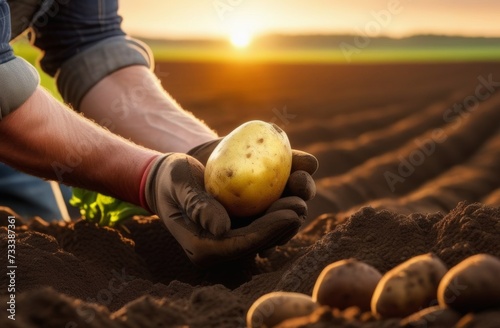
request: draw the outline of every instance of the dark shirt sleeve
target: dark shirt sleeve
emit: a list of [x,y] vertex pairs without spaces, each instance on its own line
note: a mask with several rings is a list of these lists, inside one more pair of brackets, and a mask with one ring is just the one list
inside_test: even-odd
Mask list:
[[119,0],[7,0],[11,13],[11,38],[16,36],[30,26],[30,42],[42,51],[40,66],[47,74],[56,78],[57,87],[64,101],[74,109],[79,110],[80,103],[85,94],[102,79],[118,70],[129,66],[140,65],[153,68],[154,62],[151,52],[148,46],[140,41],[127,36],[121,27],[122,17],[118,14]]
[[10,19],[10,13],[8,3],[4,0],[0,0],[0,65],[13,59],[14,59],[14,55],[12,49],[9,44],[11,34]]
[[0,0],[0,119],[1,119],[22,105],[33,93],[39,84],[39,75],[33,66],[21,58],[15,56],[9,43],[11,32],[10,11],[6,0]]

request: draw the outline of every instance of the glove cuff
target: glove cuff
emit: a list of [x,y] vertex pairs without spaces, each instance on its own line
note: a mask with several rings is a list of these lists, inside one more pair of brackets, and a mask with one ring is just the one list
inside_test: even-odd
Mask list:
[[141,180],[140,184],[139,195],[139,202],[140,206],[152,213],[155,213],[151,209],[147,201],[146,192],[146,188],[149,175],[149,174],[154,166],[164,158],[163,156],[153,156],[147,163],[144,169]]

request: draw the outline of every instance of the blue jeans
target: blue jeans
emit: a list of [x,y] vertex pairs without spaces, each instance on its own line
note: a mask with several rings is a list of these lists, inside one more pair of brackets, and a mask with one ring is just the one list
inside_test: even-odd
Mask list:
[[[39,216],[48,221],[63,219],[60,212],[50,185],[47,181],[19,172],[8,166],[0,163],[0,206],[7,206],[23,217],[28,218],[35,216]],[[71,197],[71,191],[69,187],[60,184],[61,191],[67,203]],[[71,217],[78,217],[79,214],[77,208],[67,207]]]

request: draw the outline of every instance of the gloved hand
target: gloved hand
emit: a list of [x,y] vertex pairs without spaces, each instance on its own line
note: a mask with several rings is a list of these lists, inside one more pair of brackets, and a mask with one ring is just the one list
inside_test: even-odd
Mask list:
[[[199,266],[208,266],[221,262],[233,260],[253,255],[263,250],[285,243],[296,234],[307,213],[307,207],[302,197],[308,199],[314,196],[314,183],[309,173],[299,170],[290,177],[287,190],[290,195],[295,193],[300,196],[287,196],[275,202],[261,217],[244,227],[231,230],[231,222],[229,216],[223,206],[204,190],[204,166],[192,156],[176,153],[171,153],[156,159],[148,173],[145,189],[146,201],[152,211],[158,214],[170,232],[181,245],[192,262]],[[304,168],[313,174],[318,164],[314,157],[305,153],[295,152],[292,169]],[[198,147],[189,153],[202,158],[209,150],[208,144],[203,147]]]

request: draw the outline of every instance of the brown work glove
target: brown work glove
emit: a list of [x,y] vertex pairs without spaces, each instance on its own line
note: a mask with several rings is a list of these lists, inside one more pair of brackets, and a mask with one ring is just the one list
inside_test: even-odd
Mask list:
[[[307,213],[307,208],[304,200],[296,196],[287,196],[277,201],[261,216],[245,227],[232,229],[230,218],[223,206],[204,190],[204,166],[197,160],[189,155],[174,153],[166,155],[155,160],[148,174],[145,192],[146,201],[152,211],[159,215],[167,228],[180,244],[192,262],[199,266],[205,267],[221,262],[234,260],[256,254],[261,251],[285,243],[296,234]],[[295,174],[290,175],[289,186],[298,191],[300,195],[308,199],[314,196],[314,183],[308,173],[300,173],[296,179],[292,178]],[[316,159],[310,155],[301,153],[296,156],[297,162],[308,163],[308,169],[316,169],[317,165]],[[205,153],[195,150],[191,152],[194,156]],[[305,183],[297,183],[292,181],[302,181]]]

